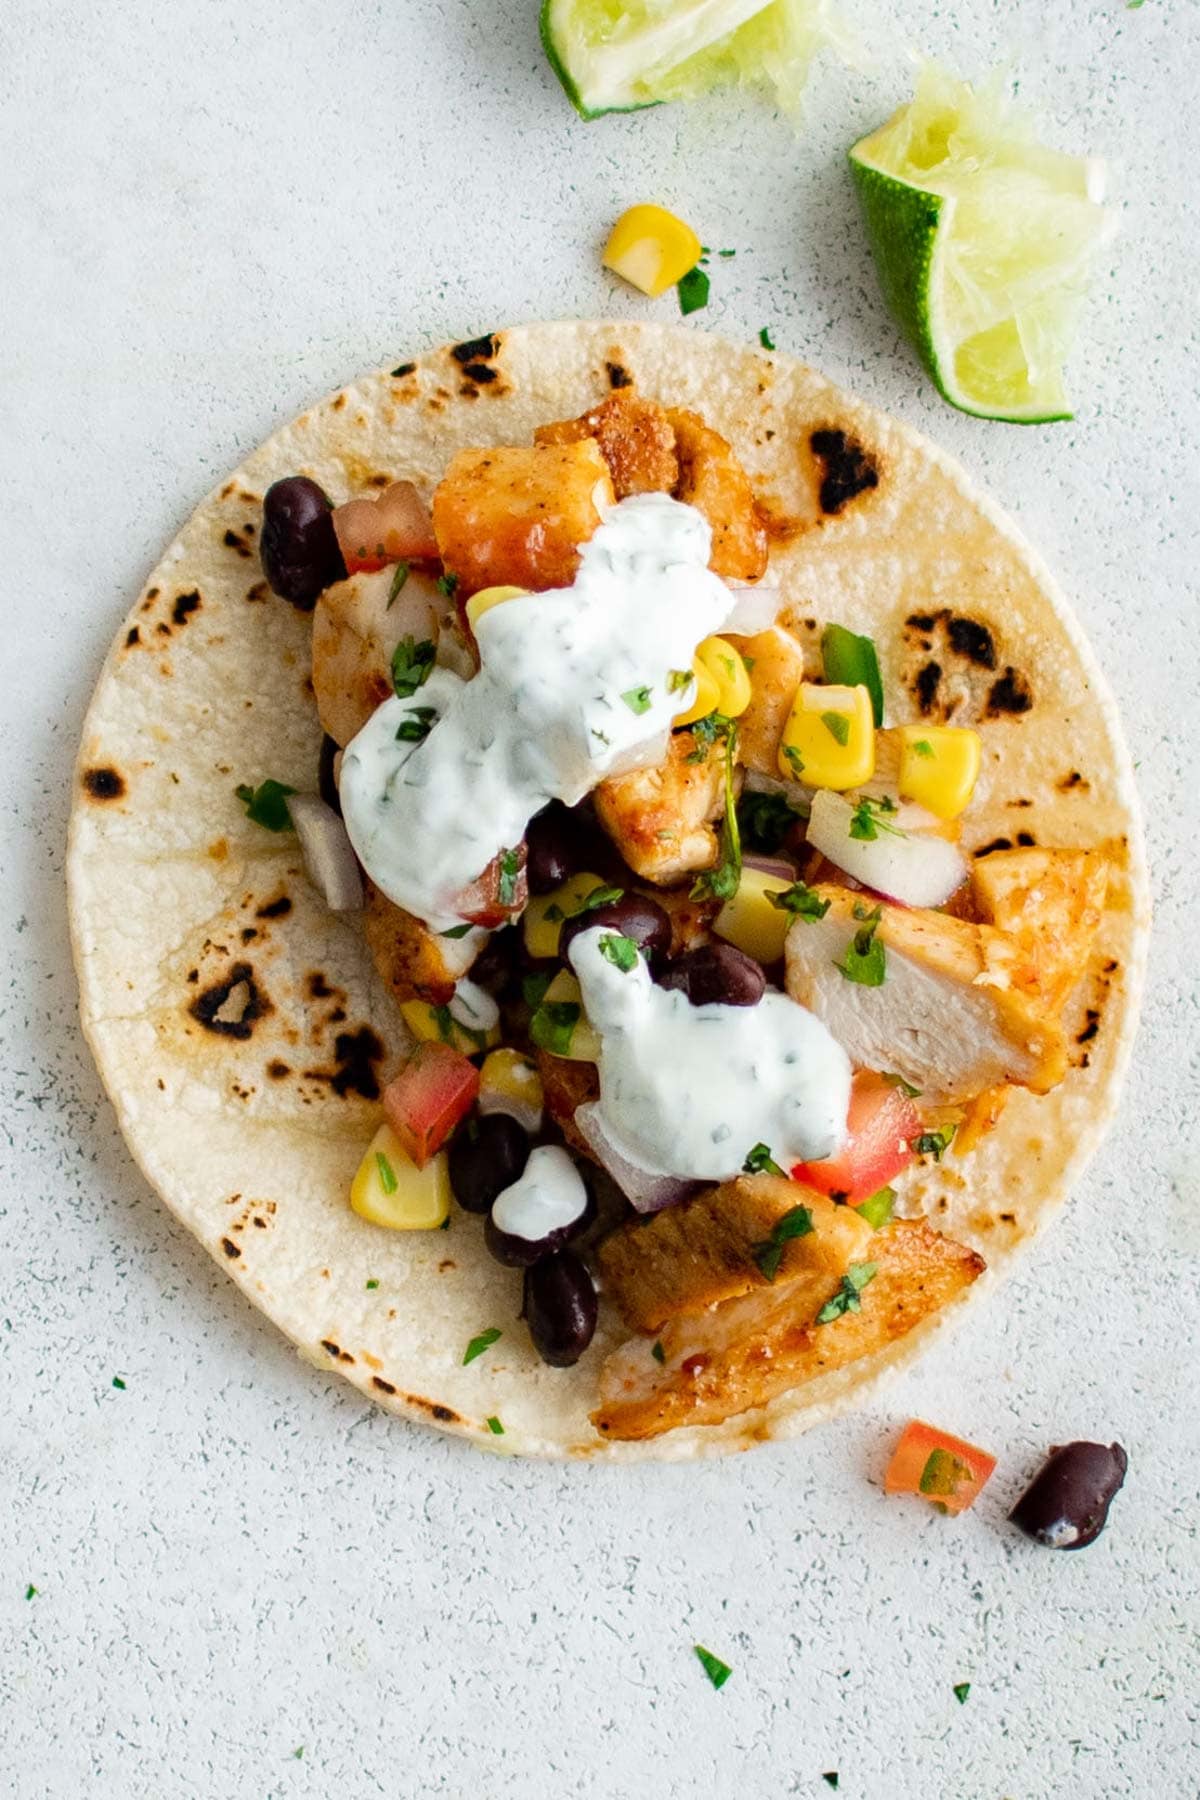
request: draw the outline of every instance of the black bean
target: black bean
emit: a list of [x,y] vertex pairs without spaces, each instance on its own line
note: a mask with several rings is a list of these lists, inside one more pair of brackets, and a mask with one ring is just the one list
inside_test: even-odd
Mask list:
[[526,830],[527,861],[526,870],[530,893],[535,895],[549,893],[566,881],[575,870],[584,866],[578,858],[578,823],[570,809],[560,802],[553,801],[530,821]]
[[331,502],[315,482],[304,476],[289,476],[274,483],[264,496],[260,551],[263,571],[272,590],[300,610],[311,611],[324,588],[346,576],[346,568],[333,526]]
[[766,986],[766,978],[760,964],[727,943],[713,942],[690,950],[674,961],[659,979],[661,986],[684,992],[692,1004],[697,1006],[715,1003],[738,1006],[754,1006],[761,1000]]
[[1126,1451],[1117,1443],[1107,1446],[1086,1441],[1074,1441],[1064,1446],[1052,1448],[1049,1458],[1010,1513],[1010,1520],[1029,1536],[1051,1549],[1078,1550],[1092,1543],[1104,1527],[1111,1502],[1123,1483],[1128,1465]]
[[591,1276],[582,1261],[571,1250],[561,1250],[546,1257],[525,1272],[523,1313],[535,1348],[543,1361],[554,1367],[571,1367],[589,1346],[595,1331],[598,1313],[597,1295]]
[[320,796],[331,809],[341,817],[340,797],[334,773],[334,761],[340,753],[340,748],[335,739],[325,733],[319,754],[318,775],[318,787]]
[[626,936],[638,945],[648,959],[665,956],[669,951],[672,935],[670,918],[661,905],[649,897],[627,891],[623,897],[570,918],[564,923],[560,937],[560,956],[569,961],[567,950],[571,941],[583,931],[601,928]]
[[486,1247],[495,1260],[505,1266],[527,1268],[551,1254],[564,1248],[566,1244],[587,1230],[595,1219],[596,1207],[589,1183],[585,1206],[576,1219],[569,1224],[552,1231],[542,1238],[534,1240],[504,1232],[496,1223],[493,1215],[489,1213],[484,1229]]
[[508,926],[492,933],[470,970],[470,979],[498,999],[511,987],[516,978],[518,957],[523,943],[518,927]]
[[471,1119],[453,1138],[448,1151],[448,1172],[452,1191],[463,1210],[479,1214],[487,1213],[496,1197],[521,1176],[528,1158],[530,1141],[522,1126],[508,1114],[496,1113]]

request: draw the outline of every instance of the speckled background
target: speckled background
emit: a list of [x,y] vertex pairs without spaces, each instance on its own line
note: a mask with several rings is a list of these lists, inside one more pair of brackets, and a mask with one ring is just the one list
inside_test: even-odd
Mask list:
[[[876,52],[871,74],[821,74],[801,142],[765,109],[733,98],[585,126],[575,121],[538,51],[533,0],[235,4],[6,0],[0,15],[0,422],[3,625],[0,1308],[0,1789],[19,1800],[405,1796],[756,1796],[838,1792],[878,1800],[1009,1800],[1200,1794],[1196,1352],[1200,1348],[1196,897],[1198,458],[1194,97],[1200,77],[1200,11],[1187,0],[853,2]],[[509,320],[642,311],[597,265],[604,228],[624,205],[653,196],[738,256],[714,267],[711,327],[774,339],[945,443],[1021,520],[1066,584],[1116,688],[1139,766],[1159,908],[1149,1001],[1121,1120],[1068,1212],[1003,1296],[857,1418],[725,1466],[564,1469],[496,1461],[390,1419],[300,1363],[163,1211],[132,1169],[76,1028],[61,878],[71,759],[84,705],[108,638],[158,552],[209,486],[277,423],[358,370]],[[1089,308],[1075,423],[1023,432],[955,416],[927,388],[880,306],[840,153],[903,98],[910,45],[951,57],[967,73],[1010,57],[1062,145],[1112,156],[1123,230]],[[1118,1434],[1132,1465],[1108,1535],[1078,1557],[1040,1552],[1004,1525],[1005,1510],[1050,1441]],[[894,1430],[918,1412],[993,1447],[1002,1465],[975,1512],[956,1523],[878,1492]],[[698,1639],[735,1666],[716,1694],[690,1652]]]

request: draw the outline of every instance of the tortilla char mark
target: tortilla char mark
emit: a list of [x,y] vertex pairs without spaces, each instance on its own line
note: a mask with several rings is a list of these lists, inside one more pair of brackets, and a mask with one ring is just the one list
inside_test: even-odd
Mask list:
[[110,765],[91,767],[83,772],[82,779],[83,789],[92,800],[104,803],[121,799],[125,795],[127,784],[118,770]]
[[386,1050],[381,1040],[369,1026],[361,1025],[356,1030],[338,1033],[334,1040],[332,1069],[309,1068],[303,1072],[306,1079],[328,1084],[332,1091],[343,1099],[353,1092],[367,1100],[379,1099],[380,1089],[377,1067],[385,1058]]
[[818,492],[821,511],[827,516],[837,516],[856,496],[879,487],[880,477],[878,459],[844,431],[836,427],[823,427],[810,433],[809,445],[822,470]]
[[252,965],[248,962],[239,961],[234,963],[225,977],[194,997],[188,1008],[190,1015],[209,1031],[241,1041],[250,1039],[257,1021],[273,1011],[272,1002],[257,983]]
[[922,717],[941,722],[972,723],[980,719],[1016,718],[1031,709],[1035,699],[1027,676],[1010,662],[1001,666],[1000,635],[995,626],[975,616],[946,609],[909,614],[904,627],[906,657],[902,678]]

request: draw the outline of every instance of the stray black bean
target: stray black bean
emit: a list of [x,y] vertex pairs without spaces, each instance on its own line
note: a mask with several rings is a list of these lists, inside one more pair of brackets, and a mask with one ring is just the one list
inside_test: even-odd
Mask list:
[[1107,1446],[1086,1441],[1076,1441],[1052,1449],[1049,1458],[1010,1513],[1010,1520],[1037,1542],[1054,1549],[1077,1550],[1091,1544],[1104,1528],[1111,1502],[1123,1484],[1129,1462],[1125,1450],[1117,1443]]

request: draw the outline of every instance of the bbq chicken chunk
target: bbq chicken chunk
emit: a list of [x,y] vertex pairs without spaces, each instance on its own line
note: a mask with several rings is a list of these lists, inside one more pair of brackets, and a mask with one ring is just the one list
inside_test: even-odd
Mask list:
[[631,869],[644,880],[661,885],[682,881],[689,873],[715,865],[719,846],[712,824],[723,812],[725,784],[724,759],[712,746],[702,761],[691,761],[698,747],[691,731],[674,732],[663,764],[606,779],[594,790],[596,815]]
[[462,450],[452,460],[432,499],[434,530],[445,569],[457,579],[460,600],[487,586],[513,585],[536,591],[570,586],[579,568],[579,546],[590,539],[615,494],[607,465],[596,442],[590,436],[575,442]]

